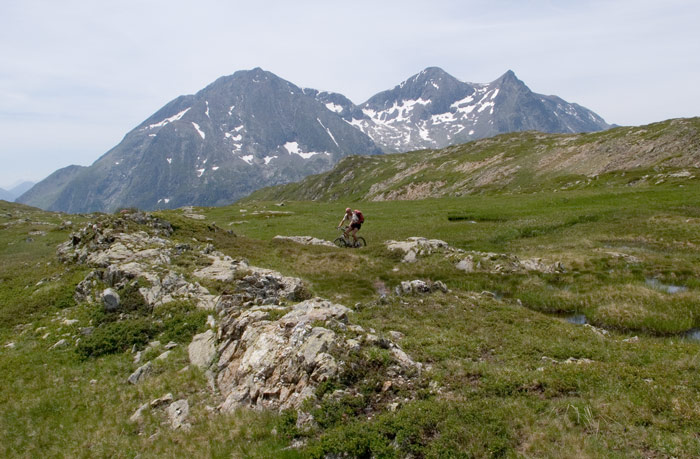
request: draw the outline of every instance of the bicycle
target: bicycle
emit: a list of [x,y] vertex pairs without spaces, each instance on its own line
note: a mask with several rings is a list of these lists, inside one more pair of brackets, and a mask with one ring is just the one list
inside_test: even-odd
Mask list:
[[356,248],[365,247],[367,244],[365,239],[361,236],[357,237],[357,242],[355,243],[352,238],[346,237],[346,232],[348,228],[347,226],[341,228],[337,228],[341,231],[341,236],[337,238],[333,241],[336,246],[341,247],[345,247]]

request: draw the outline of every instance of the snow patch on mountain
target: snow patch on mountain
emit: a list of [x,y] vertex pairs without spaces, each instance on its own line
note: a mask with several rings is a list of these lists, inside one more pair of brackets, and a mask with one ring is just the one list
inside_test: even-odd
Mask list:
[[205,139],[205,133],[201,130],[199,125],[197,123],[193,122],[192,123],[192,124],[202,139]]
[[191,106],[175,115],[172,116],[161,121],[160,122],[149,125],[146,129],[153,129],[158,127],[162,127],[169,123],[180,120],[191,108]]
[[336,113],[340,113],[343,111],[343,107],[339,105],[338,105],[331,102],[325,104],[326,108],[331,111]]

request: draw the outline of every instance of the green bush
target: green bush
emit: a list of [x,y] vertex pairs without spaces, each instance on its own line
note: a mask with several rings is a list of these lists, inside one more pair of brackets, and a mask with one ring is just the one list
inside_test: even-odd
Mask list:
[[204,330],[208,313],[207,311],[199,309],[190,302],[184,302],[176,301],[164,305],[157,308],[154,312],[154,318],[159,319],[162,323],[161,328],[162,332],[160,339],[165,342],[172,341],[182,343],[189,342],[194,335]]
[[83,338],[77,346],[76,351],[82,358],[97,357],[104,355],[127,351],[134,345],[143,346],[157,333],[157,329],[149,319],[142,318],[105,323],[95,329],[92,334]]

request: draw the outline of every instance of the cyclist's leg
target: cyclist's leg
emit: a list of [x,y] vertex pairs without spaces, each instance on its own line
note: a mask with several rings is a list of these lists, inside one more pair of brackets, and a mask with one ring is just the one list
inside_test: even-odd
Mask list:
[[354,227],[350,233],[352,236],[355,243],[357,242],[356,232],[360,229],[356,227],[355,228]]

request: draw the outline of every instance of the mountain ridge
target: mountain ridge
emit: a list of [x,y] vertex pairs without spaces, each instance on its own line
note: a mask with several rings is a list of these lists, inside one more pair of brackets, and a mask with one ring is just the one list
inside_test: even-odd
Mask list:
[[258,188],[297,181],[309,175],[326,171],[343,158],[350,155],[372,155],[426,148],[437,148],[515,130],[537,129],[550,132],[573,132],[608,129],[609,125],[601,118],[580,106],[533,93],[510,70],[493,82],[486,84],[463,83],[438,67],[429,67],[389,90],[378,93],[359,106],[342,94],[301,88],[259,67],[219,78],[195,94],[176,97],[126,134],[121,142],[83,170],[72,169],[70,180],[58,180],[54,177],[20,197],[17,201],[50,210],[70,212],[114,211],[122,207],[136,207],[147,210],[173,208],[189,205],[219,206],[233,202]]

